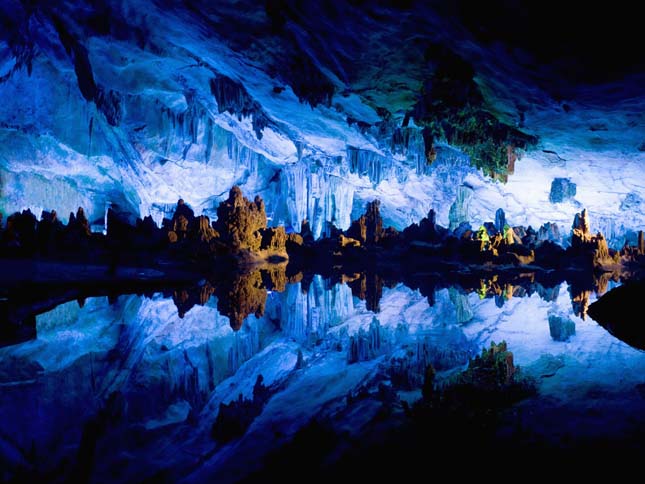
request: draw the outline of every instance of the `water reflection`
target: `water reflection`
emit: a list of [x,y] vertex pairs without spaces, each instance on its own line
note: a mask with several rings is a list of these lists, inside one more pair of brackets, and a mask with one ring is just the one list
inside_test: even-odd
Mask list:
[[[204,279],[198,283],[179,287],[135,286],[130,288],[96,287],[89,289],[83,287],[59,289],[53,288],[29,290],[22,288],[16,293],[0,301],[0,314],[7,323],[0,328],[0,345],[16,343],[35,337],[35,316],[66,302],[75,300],[82,309],[87,297],[106,295],[111,305],[121,294],[133,293],[150,297],[160,290],[167,297],[171,295],[181,319],[196,305],[205,305],[212,297],[216,298],[218,312],[228,317],[233,330],[238,331],[249,314],[259,318],[264,314],[268,292],[284,292],[289,284],[299,283],[302,291],[308,291],[313,275],[304,273],[289,273],[287,264],[274,264],[255,270],[229,273]],[[606,273],[598,274],[586,273],[558,274],[524,271],[470,273],[386,274],[369,271],[356,273],[333,272],[323,277],[328,288],[339,282],[349,287],[353,296],[365,302],[366,309],[376,313],[380,311],[383,288],[402,283],[426,296],[429,304],[433,306],[437,290],[449,287],[451,299],[458,311],[457,322],[467,322],[473,315],[465,296],[474,292],[481,299],[492,298],[500,309],[510,299],[537,294],[546,301],[553,301],[561,284],[567,282],[574,314],[585,319],[592,294],[601,295],[621,280],[619,274]]]
[[[456,275],[451,281],[431,274],[411,277],[403,283],[376,273],[343,274],[333,277],[287,273],[283,267],[268,271],[252,271],[226,280],[202,281],[197,285],[149,293],[87,298],[81,305],[75,294],[52,310],[34,315],[34,338],[0,349],[0,438],[3,442],[2,461],[4,472],[28,471],[45,480],[83,474],[97,481],[136,481],[151,477],[163,465],[172,480],[189,475],[189,480],[222,479],[248,471],[276,441],[284,442],[312,418],[334,418],[340,427],[359,428],[381,407],[364,403],[359,413],[345,410],[349,402],[368,402],[384,386],[401,395],[418,394],[429,364],[443,377],[464,367],[469,358],[494,341],[506,340],[517,364],[540,382],[541,396],[564,407],[583,410],[580,402],[593,391],[598,409],[617,392],[635,408],[642,410],[642,398],[634,392],[644,384],[645,354],[624,344],[585,316],[588,304],[618,283],[603,278],[567,283],[549,281],[539,274],[523,273],[487,276]],[[232,431],[216,424],[221,411],[240,424]],[[637,418],[626,404],[625,419]]]

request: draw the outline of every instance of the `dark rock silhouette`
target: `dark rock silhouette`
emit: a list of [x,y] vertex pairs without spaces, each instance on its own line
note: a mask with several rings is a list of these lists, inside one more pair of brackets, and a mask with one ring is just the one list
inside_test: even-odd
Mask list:
[[612,290],[589,306],[588,313],[590,317],[617,338],[638,349],[645,350],[645,326],[639,316],[642,312],[643,295],[645,295],[645,281],[631,281]]
[[253,129],[258,139],[262,139],[263,135],[262,131],[269,123],[269,118],[264,111],[259,103],[250,96],[243,85],[223,75],[220,75],[210,80],[210,86],[211,92],[217,101],[218,109],[220,113],[227,111],[232,114],[237,115],[238,119],[251,116]]
[[185,218],[189,223],[193,221],[194,217],[194,211],[187,205],[183,199],[179,199],[173,217],[173,223],[176,218],[181,216],[185,217]]
[[307,220],[303,220],[301,224],[301,229],[300,234],[305,244],[310,244],[314,242],[314,239],[309,222]]
[[243,394],[239,394],[239,398],[228,403],[220,403],[218,414],[211,430],[211,434],[214,439],[223,443],[228,442],[243,435],[256,417],[261,413],[262,409],[270,397],[272,393],[263,383],[264,379],[260,373],[253,388],[253,395],[251,399],[243,398]]
[[79,237],[85,236],[89,236],[91,232],[90,225],[82,207],[79,207],[76,214],[70,213],[69,220],[67,228],[68,233],[71,233]]
[[28,209],[21,212],[17,212],[7,218],[7,224],[5,234],[5,242],[8,248],[20,250],[23,254],[31,254],[35,251],[37,242],[37,220],[34,214]]
[[38,245],[41,253],[46,254],[55,253],[60,246],[65,228],[61,221],[58,219],[56,211],[52,210],[51,212],[43,211],[41,215],[41,219],[38,225],[37,231]]
[[134,227],[129,224],[124,214],[118,212],[112,208],[109,208],[107,212],[107,237],[109,241],[122,243],[123,247],[127,247],[128,244],[132,239],[134,235]]
[[347,236],[360,242],[361,244],[370,246],[378,243],[381,239],[383,235],[383,222],[380,213],[380,200],[375,200],[367,204],[365,214],[361,216],[358,220],[353,221],[347,232]]
[[373,312],[380,312],[380,300],[382,296],[383,282],[382,278],[377,274],[373,272],[360,273],[360,276],[349,283],[354,296],[366,301],[366,309]]
[[[448,234],[448,230],[438,225],[436,221],[436,212],[431,208],[427,216],[421,219],[418,224],[414,223],[405,228],[401,234],[404,240],[409,241],[414,241],[435,242],[446,237]],[[391,234],[384,238],[392,238]]]

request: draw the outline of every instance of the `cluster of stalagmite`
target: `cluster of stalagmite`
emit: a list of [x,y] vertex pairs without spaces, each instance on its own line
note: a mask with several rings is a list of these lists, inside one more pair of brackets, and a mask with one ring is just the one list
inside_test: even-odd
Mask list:
[[82,208],[71,214],[66,226],[59,221],[55,211],[43,211],[40,222],[29,210],[8,216],[5,229],[0,221],[0,250],[11,255],[27,256],[37,254],[52,257],[71,251],[93,258],[107,257],[114,261],[135,260],[144,256],[150,261],[160,254],[172,254],[181,258],[202,261],[211,257],[232,256],[243,262],[274,261],[294,256],[301,263],[327,263],[339,257],[354,261],[387,253],[387,257],[378,257],[380,263],[412,258],[436,258],[468,264],[523,265],[534,264],[544,267],[559,268],[582,264],[606,270],[643,260],[645,253],[645,240],[641,231],[636,246],[626,245],[620,252],[610,249],[605,238],[600,232],[592,234],[587,210],[575,215],[572,227],[570,248],[561,247],[562,238],[557,224],[547,223],[536,230],[531,227],[510,226],[502,209],[497,210],[493,221],[484,223],[475,231],[467,221],[455,221],[453,229],[441,227],[436,221],[436,213],[432,210],[418,223],[413,223],[401,232],[384,227],[378,199],[368,203],[364,214],[352,222],[348,230],[342,231],[330,224],[326,229],[327,236],[316,242],[306,220],[302,221],[300,233],[288,232],[284,226],[268,227],[265,204],[258,195],[252,200],[245,198],[239,187],[234,186],[217,208],[217,220],[212,223],[206,215],[197,216],[183,199],[179,200],[172,218],[165,218],[159,228],[150,216],[130,224],[124,215],[110,209],[107,215],[107,235],[92,233],[89,222]]

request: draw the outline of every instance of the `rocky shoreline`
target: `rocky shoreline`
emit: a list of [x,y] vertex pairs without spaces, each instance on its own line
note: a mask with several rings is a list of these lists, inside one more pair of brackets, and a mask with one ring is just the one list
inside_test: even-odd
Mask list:
[[626,245],[619,252],[608,248],[602,233],[592,234],[586,210],[576,215],[572,226],[571,243],[566,249],[552,241],[560,238],[555,225],[546,224],[537,231],[530,227],[510,227],[499,209],[493,221],[474,231],[462,225],[452,231],[437,224],[432,209],[426,218],[400,232],[383,226],[378,200],[368,203],[365,214],[354,221],[346,232],[330,226],[327,236],[315,241],[307,222],[303,220],[301,233],[287,233],[284,227],[269,227],[263,201],[258,197],[251,201],[235,186],[218,208],[218,221],[212,222],[205,216],[195,216],[191,208],[180,199],[171,219],[165,219],[159,228],[149,216],[131,226],[114,211],[108,212],[107,234],[92,233],[82,208],[63,226],[55,212],[43,212],[40,222],[29,210],[11,215],[0,233],[0,262],[5,269],[0,277],[0,292],[5,344],[33,336],[34,316],[64,301],[104,295],[114,298],[123,293],[151,294],[158,290],[172,295],[180,317],[197,304],[205,304],[213,294],[218,297],[218,309],[230,318],[231,326],[237,331],[249,314],[262,314],[268,291],[284,291],[287,283],[302,282],[305,288],[314,274],[320,274],[331,283],[346,282],[355,296],[366,301],[368,310],[378,311],[382,289],[401,282],[420,291],[432,303],[436,289],[455,286],[463,293],[477,292],[481,298],[493,297],[501,304],[507,299],[536,292],[548,300],[551,289],[565,281],[569,284],[575,314],[585,317],[592,292],[603,294],[611,281],[642,280],[645,269],[645,242],[641,230],[637,247]]

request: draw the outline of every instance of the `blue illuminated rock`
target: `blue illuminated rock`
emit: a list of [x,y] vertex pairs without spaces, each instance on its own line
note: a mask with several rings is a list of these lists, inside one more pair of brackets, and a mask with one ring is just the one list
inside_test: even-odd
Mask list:
[[552,182],[549,197],[550,203],[558,203],[567,201],[572,200],[576,196],[577,188],[576,184],[572,182],[569,178],[555,178]]
[[549,315],[548,321],[551,338],[555,341],[568,341],[575,333],[575,323],[570,319],[565,317],[554,315]]
[[502,208],[498,208],[495,214],[495,226],[496,230],[500,233],[503,233],[505,225],[506,225],[506,218],[504,210]]

